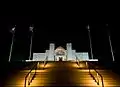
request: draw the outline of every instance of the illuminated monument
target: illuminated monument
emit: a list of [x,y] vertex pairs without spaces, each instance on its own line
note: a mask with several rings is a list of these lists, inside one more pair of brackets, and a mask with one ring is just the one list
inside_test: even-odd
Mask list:
[[44,61],[47,57],[48,59],[48,61],[61,61],[59,60],[64,61],[73,61],[77,59],[75,58],[77,58],[82,61],[99,61],[96,59],[90,59],[88,53],[89,52],[76,52],[76,50],[72,49],[72,43],[67,43],[66,45],[66,49],[64,49],[64,48],[60,46],[56,48],[55,49],[55,44],[54,43],[50,43],[49,48],[49,50],[46,50],[45,53],[33,53],[33,57],[32,61]]

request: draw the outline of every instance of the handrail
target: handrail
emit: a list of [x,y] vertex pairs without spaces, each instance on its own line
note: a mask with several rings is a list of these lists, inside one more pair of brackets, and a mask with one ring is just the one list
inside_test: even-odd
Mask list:
[[80,68],[80,61],[76,55],[76,62]]
[[[88,62],[89,65],[89,73],[93,78],[97,84],[98,85],[100,85],[100,83],[98,75],[100,76],[102,83],[102,87],[104,87],[103,77],[102,76],[96,69],[93,64],[92,64]],[[97,76],[97,80],[95,79],[95,75],[94,77],[90,71],[91,68],[92,67],[93,70],[94,68],[94,72],[95,71]],[[90,68],[90,64],[91,66]]]
[[46,65],[48,60],[48,55],[43,62],[43,70],[45,66]]
[[[76,62],[80,69],[80,63],[83,62],[82,60],[80,60],[76,55]],[[85,65],[88,69],[88,66],[87,61],[84,61],[85,63]]]
[[[36,62],[30,70],[25,77],[25,80],[24,87],[26,87],[26,85],[30,85],[30,84],[34,78],[36,74],[37,65],[39,62],[37,62],[37,63]],[[32,70],[34,70],[35,69],[34,75],[31,77],[31,80],[30,78]],[[28,79],[28,84],[27,81],[27,77]]]

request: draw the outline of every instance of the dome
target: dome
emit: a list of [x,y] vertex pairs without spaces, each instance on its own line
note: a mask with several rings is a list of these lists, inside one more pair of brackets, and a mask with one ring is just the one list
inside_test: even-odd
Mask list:
[[60,46],[56,48],[55,53],[58,55],[65,55],[65,51],[66,52],[64,48]]
[[55,49],[57,50],[66,50],[62,47],[60,46]]

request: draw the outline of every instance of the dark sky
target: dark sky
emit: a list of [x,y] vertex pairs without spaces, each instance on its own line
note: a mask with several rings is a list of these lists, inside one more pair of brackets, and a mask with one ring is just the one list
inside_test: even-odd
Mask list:
[[116,24],[110,23],[107,24],[109,25],[107,28],[106,23],[102,22],[97,23],[97,22],[92,23],[86,20],[86,22],[82,21],[83,20],[80,21],[77,19],[72,18],[68,17],[69,18],[63,17],[65,18],[59,17],[53,17],[55,18],[49,17],[39,17],[21,16],[9,16],[7,17],[3,17],[1,23],[1,32],[0,30],[1,38],[1,55],[7,59],[9,55],[10,46],[11,42],[12,34],[8,31],[16,24],[15,42],[14,43],[12,58],[15,59],[27,59],[29,54],[29,50],[30,38],[31,33],[29,31],[29,27],[32,23],[34,25],[34,29],[33,46],[33,52],[45,52],[46,49],[49,49],[49,43],[55,43],[57,48],[57,46],[61,46],[65,47],[67,42],[68,44],[70,41],[73,45],[73,49],[76,49],[77,52],[88,52],[90,51],[88,35],[88,31],[87,31],[86,27],[89,23],[90,27],[93,48],[93,52],[95,57],[108,57],[105,59],[110,59],[111,55],[110,53],[110,49],[108,40],[107,31],[108,30],[110,31],[111,37],[112,42],[114,51],[115,51],[115,55],[119,56],[119,34],[117,29],[120,27]]

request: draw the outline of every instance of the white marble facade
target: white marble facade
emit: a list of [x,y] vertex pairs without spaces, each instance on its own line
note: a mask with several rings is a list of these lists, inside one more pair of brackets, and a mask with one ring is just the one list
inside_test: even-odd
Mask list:
[[45,53],[33,53],[33,61],[44,61],[46,57],[47,58],[48,58],[49,61],[61,61],[59,60],[66,61],[75,61],[76,57],[80,60],[83,61],[89,61],[90,60],[89,57],[88,52],[76,52],[75,48],[73,51],[72,47],[72,43],[67,43],[66,45],[66,49],[60,46],[56,48],[55,49],[55,44],[54,43],[50,43],[49,48],[49,50],[46,50]]

